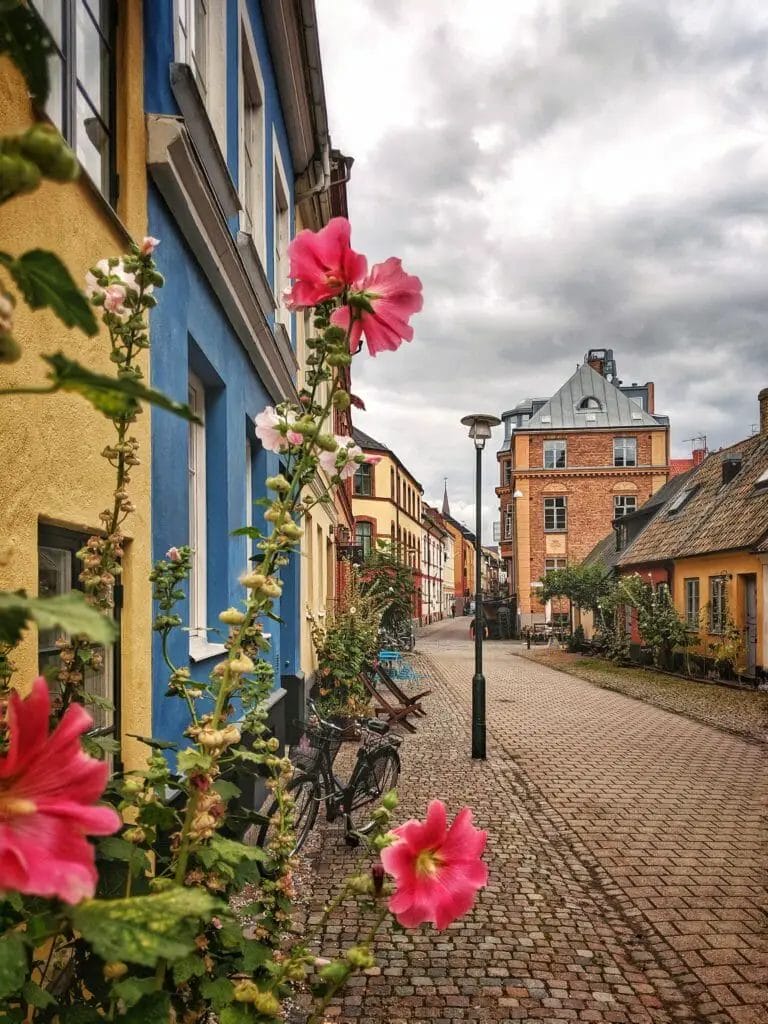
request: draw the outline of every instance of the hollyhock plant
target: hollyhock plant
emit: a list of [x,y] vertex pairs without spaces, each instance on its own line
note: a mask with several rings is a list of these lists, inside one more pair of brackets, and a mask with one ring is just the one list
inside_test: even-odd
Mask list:
[[35,679],[30,696],[23,700],[16,692],[11,693],[8,707],[9,745],[7,755],[0,757],[0,889],[47,897],[57,897],[71,905],[94,895],[97,879],[93,848],[85,836],[113,834],[121,825],[121,818],[112,808],[96,804],[106,787],[109,766],[84,753],[79,737],[92,726],[92,719],[80,704],[72,704],[66,710],[55,730],[49,734],[50,695],[44,678]]
[[295,284],[283,295],[287,308],[293,311],[310,307],[340,295],[357,280],[365,276],[367,269],[367,259],[350,247],[351,225],[345,217],[332,218],[325,227],[315,233],[309,229],[299,232],[287,249],[290,263],[290,276]]
[[[338,450],[331,452],[324,451],[320,453],[319,460],[321,467],[330,475],[337,475],[343,480],[353,477],[359,465],[359,458],[363,456],[362,450],[351,437],[335,435],[335,439],[338,445]],[[343,461],[338,458],[341,452]]]
[[346,305],[334,311],[331,318],[332,323],[349,331],[350,349],[353,353],[359,350],[362,336],[365,337],[369,352],[373,356],[381,351],[398,349],[404,339],[411,342],[414,332],[408,321],[413,314],[421,310],[423,305],[422,286],[420,279],[403,271],[401,261],[393,257],[380,264],[375,265],[366,277],[356,282]]
[[401,925],[412,928],[430,921],[441,931],[473,907],[477,891],[487,884],[488,870],[481,857],[486,845],[487,833],[472,826],[472,811],[467,807],[461,809],[448,829],[446,807],[441,800],[432,800],[429,805],[425,822],[410,820],[393,831],[399,840],[383,850],[380,858],[385,871],[394,878],[396,889],[389,902],[389,908]]
[[282,426],[289,426],[293,423],[295,418],[292,413],[280,414],[272,406],[268,406],[254,418],[255,433],[265,449],[275,452],[282,452],[286,450],[289,444],[301,444],[303,436],[294,431],[283,432],[278,428]]

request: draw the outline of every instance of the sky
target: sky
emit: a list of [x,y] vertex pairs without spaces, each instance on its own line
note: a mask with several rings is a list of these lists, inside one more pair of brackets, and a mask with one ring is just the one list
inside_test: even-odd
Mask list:
[[[690,456],[690,438],[705,434],[711,450],[749,435],[758,418],[757,393],[768,381],[768,3],[740,0],[316,0],[333,145],[355,159],[348,191],[353,247],[376,262],[394,255],[424,282],[424,311],[414,318],[415,339],[394,353],[357,357],[353,363],[354,387],[368,408],[356,414],[355,425],[392,448],[425,488],[425,500],[440,503],[446,476],[453,515],[474,523],[474,452],[459,419],[468,412],[500,413],[528,396],[549,397],[564,383],[591,347],[612,347],[624,383],[656,381],[656,411],[671,416],[673,456]],[[495,450],[501,445],[501,427],[484,460],[484,540],[498,517]]]

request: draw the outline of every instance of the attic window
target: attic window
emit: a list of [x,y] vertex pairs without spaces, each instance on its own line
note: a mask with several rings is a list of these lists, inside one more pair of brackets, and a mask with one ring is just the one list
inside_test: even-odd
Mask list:
[[755,482],[755,487],[763,489],[768,488],[768,468],[759,476]]
[[679,511],[691,498],[697,489],[695,486],[682,489],[674,498],[667,509],[667,515],[673,515]]
[[541,422],[544,423],[551,423],[551,416],[547,415],[542,415],[541,418]]
[[598,399],[592,396],[582,398],[577,408],[581,411],[591,410],[600,411],[602,407]]
[[595,414],[591,413],[586,415],[585,420],[586,423],[595,423],[597,422],[597,418]]

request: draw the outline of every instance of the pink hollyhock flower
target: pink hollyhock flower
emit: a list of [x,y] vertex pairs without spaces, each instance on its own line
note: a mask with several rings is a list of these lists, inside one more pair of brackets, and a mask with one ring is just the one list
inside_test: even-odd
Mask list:
[[293,445],[302,445],[304,440],[303,435],[297,431],[289,430],[286,435],[287,440]]
[[393,257],[380,264],[375,265],[367,276],[354,284],[354,291],[361,293],[370,310],[357,306],[355,320],[352,324],[352,310],[348,305],[334,311],[331,317],[333,323],[346,329],[350,329],[350,350],[356,352],[359,348],[364,333],[370,355],[374,356],[380,351],[397,349],[403,340],[412,341],[414,331],[407,321],[411,315],[421,310],[423,304],[422,285],[419,278],[405,273],[399,259]]
[[255,434],[265,449],[275,452],[284,452],[288,447],[289,443],[299,444],[303,442],[303,436],[291,430],[290,435],[297,437],[299,441],[294,441],[278,429],[281,424],[290,426],[294,422],[295,416],[290,412],[280,415],[272,406],[268,406],[254,418]]
[[178,564],[181,560],[181,554],[178,548],[174,546],[169,549],[166,553],[166,558],[171,561]]
[[446,807],[442,801],[432,800],[429,805],[425,822],[411,820],[394,830],[399,840],[382,851],[381,860],[386,872],[394,878],[396,889],[389,902],[389,908],[403,926],[412,928],[430,921],[441,931],[473,907],[477,891],[487,884],[488,870],[481,857],[486,845],[487,833],[472,826],[472,811],[467,806],[458,813],[451,826],[447,827]]
[[379,464],[382,460],[382,456],[380,456],[369,454],[365,454],[365,463],[376,466],[375,465]]
[[[359,463],[355,462],[355,457],[363,455],[362,449],[356,445],[351,437],[336,435],[335,439],[339,447],[335,452],[320,452],[319,463],[328,475],[337,475],[343,480],[350,478],[356,473]],[[342,453],[341,460],[338,454]]]
[[126,295],[126,289],[123,285],[117,284],[109,284],[104,291],[104,308],[110,312],[118,316],[124,316],[129,314],[129,310],[125,307],[124,302]]
[[328,224],[318,232],[307,230],[300,231],[289,245],[287,250],[290,262],[290,277],[295,283],[283,296],[288,310],[304,309],[339,295],[356,280],[365,276],[367,269],[367,260],[364,256],[353,251],[350,246],[351,226],[346,218],[338,217],[330,220]]
[[151,236],[145,236],[142,241],[140,248],[140,253],[143,255],[151,255],[160,243],[160,240]]
[[15,692],[11,694],[8,706],[9,745],[7,754],[0,757],[0,889],[47,897],[57,897],[71,905],[94,894],[97,881],[93,848],[85,836],[114,834],[122,822],[114,809],[96,804],[107,783],[108,765],[85,754],[79,737],[92,726],[92,719],[80,704],[70,704],[54,731],[49,734],[50,695],[44,678],[35,679],[31,695],[24,700]]

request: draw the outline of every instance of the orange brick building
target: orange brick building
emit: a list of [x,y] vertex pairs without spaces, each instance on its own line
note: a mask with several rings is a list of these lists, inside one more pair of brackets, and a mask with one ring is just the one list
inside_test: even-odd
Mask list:
[[510,594],[516,596],[520,627],[549,620],[553,611],[537,600],[537,584],[547,571],[580,562],[611,527],[612,521],[639,507],[669,479],[669,418],[655,414],[653,383],[624,385],[617,377],[612,349],[591,350],[571,378],[549,399],[528,399],[501,415],[506,429],[503,446],[498,455],[500,474],[501,554],[507,564]]

